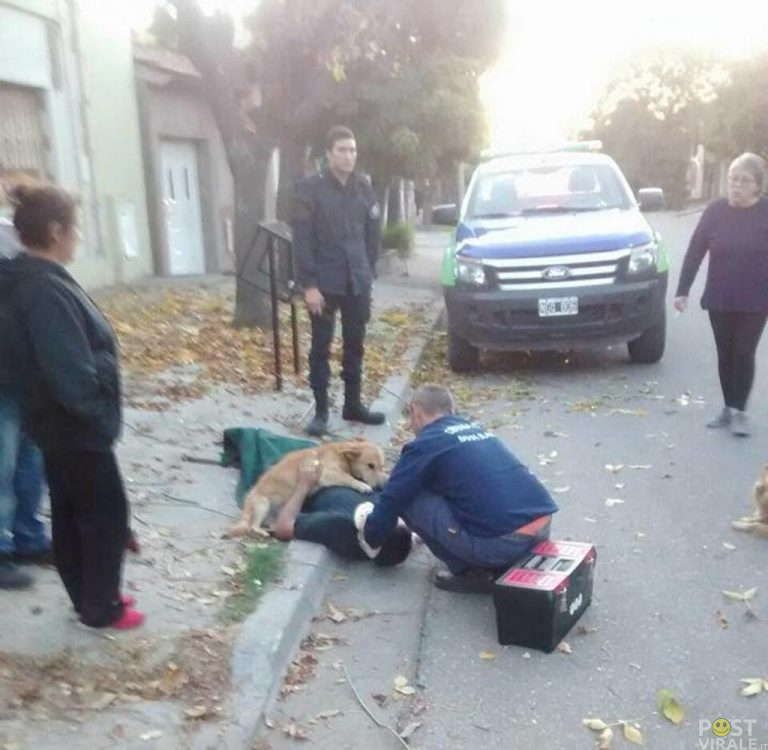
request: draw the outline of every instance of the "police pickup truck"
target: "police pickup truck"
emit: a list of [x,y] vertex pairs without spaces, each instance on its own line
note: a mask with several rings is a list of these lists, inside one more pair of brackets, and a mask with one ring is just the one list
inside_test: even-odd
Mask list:
[[640,211],[663,208],[663,191],[653,188],[639,191],[637,200],[616,162],[599,151],[599,142],[590,142],[554,151],[511,155],[487,159],[475,169],[460,209],[451,204],[433,209],[433,222],[457,227],[443,260],[442,279],[448,319],[448,360],[453,371],[465,371],[478,367],[480,350],[523,350],[568,348],[585,344],[626,342],[631,361],[653,364],[663,356],[666,333],[665,301],[669,260],[659,237]]

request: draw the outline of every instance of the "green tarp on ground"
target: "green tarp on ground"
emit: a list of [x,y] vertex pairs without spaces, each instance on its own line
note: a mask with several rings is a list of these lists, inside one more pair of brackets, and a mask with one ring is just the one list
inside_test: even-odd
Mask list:
[[229,428],[224,431],[223,450],[219,463],[225,467],[240,467],[240,475],[236,491],[236,503],[241,507],[245,495],[262,473],[275,463],[287,453],[316,446],[314,441],[278,435],[262,428]]

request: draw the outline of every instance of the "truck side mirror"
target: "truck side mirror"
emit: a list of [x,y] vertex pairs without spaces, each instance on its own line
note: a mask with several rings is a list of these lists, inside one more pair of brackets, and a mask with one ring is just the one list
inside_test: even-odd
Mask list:
[[638,191],[638,199],[641,211],[646,212],[659,211],[664,209],[665,205],[664,191],[660,188],[643,188]]
[[458,222],[458,209],[456,204],[446,204],[433,207],[431,217],[431,223],[436,225],[455,226]]

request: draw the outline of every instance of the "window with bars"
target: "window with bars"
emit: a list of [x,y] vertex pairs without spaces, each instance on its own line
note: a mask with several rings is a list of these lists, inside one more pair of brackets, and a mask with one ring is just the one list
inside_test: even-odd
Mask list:
[[47,178],[49,174],[47,152],[47,141],[44,128],[44,105],[41,92],[36,89],[0,83],[0,174],[10,172],[23,172],[41,178]]

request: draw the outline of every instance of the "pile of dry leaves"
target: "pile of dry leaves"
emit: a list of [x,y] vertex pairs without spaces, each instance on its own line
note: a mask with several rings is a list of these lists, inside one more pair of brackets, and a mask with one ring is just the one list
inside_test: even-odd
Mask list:
[[101,711],[115,704],[151,700],[180,700],[189,706],[185,714],[190,719],[212,718],[218,714],[228,694],[231,633],[227,630],[203,630],[188,632],[166,645],[146,639],[114,642],[107,665],[86,663],[69,652],[51,659],[38,659],[13,657],[0,653],[0,705],[10,716],[20,711],[39,720],[65,717],[84,712]]
[[[127,380],[126,400],[134,406],[158,409],[171,402],[201,397],[212,386],[225,384],[235,386],[248,394],[272,389],[274,384],[273,342],[271,333],[257,328],[236,328],[232,326],[235,292],[232,282],[206,287],[182,287],[159,290],[132,289],[117,293],[99,302],[113,325],[120,343],[122,368]],[[366,357],[366,385],[370,390],[369,396],[377,393],[381,385],[398,367],[402,356],[416,332],[423,330],[425,316],[422,307],[414,305],[375,312],[369,329]],[[283,372],[289,377],[293,368],[288,307],[281,310]],[[299,319],[299,332],[303,371],[309,342],[309,323],[303,311]],[[338,368],[340,340],[334,346]],[[145,388],[147,382],[152,383],[150,392]]]

